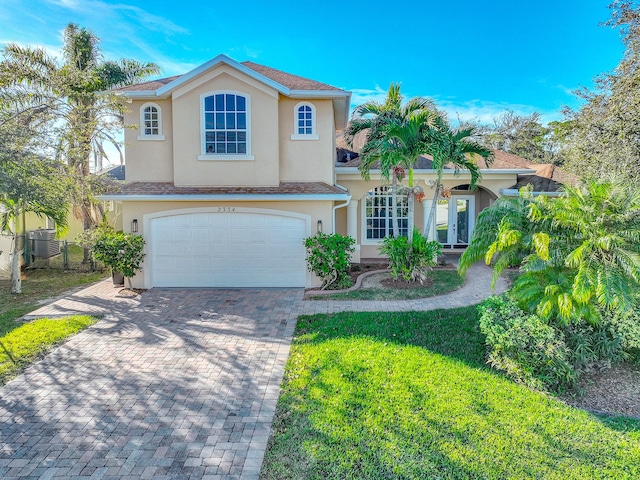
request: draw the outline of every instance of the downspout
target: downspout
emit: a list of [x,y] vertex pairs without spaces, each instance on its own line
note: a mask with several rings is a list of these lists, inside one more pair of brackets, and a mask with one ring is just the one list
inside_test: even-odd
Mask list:
[[[345,203],[337,205],[335,205],[332,209],[332,227],[333,233],[336,233],[335,223],[336,221],[336,210],[340,208],[343,208],[349,205],[351,201],[352,197],[349,195],[348,199]],[[336,186],[338,186],[337,183]],[[342,188],[344,187],[339,187]]]
[[[350,204],[352,197],[350,194],[348,199],[344,204],[335,205],[332,209],[332,227],[333,233],[336,233],[335,223],[336,221],[336,210],[340,208],[344,208]],[[334,186],[338,187],[346,192],[348,192],[347,188],[337,183],[337,173],[334,167]]]

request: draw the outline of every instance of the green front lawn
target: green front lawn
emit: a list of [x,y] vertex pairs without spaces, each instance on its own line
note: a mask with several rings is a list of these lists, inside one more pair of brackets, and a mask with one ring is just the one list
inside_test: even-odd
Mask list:
[[425,298],[449,293],[461,287],[464,283],[464,279],[454,270],[447,270],[441,269],[431,271],[428,276],[432,281],[432,283],[423,287],[406,289],[404,288],[380,287],[364,288],[349,292],[312,296],[308,297],[313,300],[403,300]]
[[62,342],[67,338],[94,323],[96,319],[89,316],[76,315],[58,319],[45,318],[22,324],[0,337],[0,385],[4,385],[9,380],[18,374],[30,363],[40,358],[54,346]]
[[270,440],[261,475],[261,479],[352,479],[511,478],[580,479],[603,478],[627,479],[640,478],[640,420],[598,417],[567,406],[555,399],[515,384],[485,367],[482,338],[477,326],[476,307],[460,309],[405,313],[347,313],[299,318],[274,423],[274,435]]
[[29,363],[38,359],[54,346],[96,321],[94,318],[86,316],[74,316],[61,319],[40,319],[27,323],[16,321],[21,317],[38,308],[45,300],[54,298],[71,289],[90,284],[105,277],[107,272],[85,272],[74,270],[36,269],[27,271],[27,279],[22,281],[23,294],[10,294],[11,282],[4,279],[0,280],[0,385],[2,385],[22,371]]
[[86,272],[39,269],[27,271],[27,279],[22,282],[23,293],[18,295],[10,294],[11,284],[9,280],[0,279],[0,336],[20,325],[14,321],[41,306],[38,302],[58,296],[68,290],[80,286],[87,285],[106,277],[107,272]]

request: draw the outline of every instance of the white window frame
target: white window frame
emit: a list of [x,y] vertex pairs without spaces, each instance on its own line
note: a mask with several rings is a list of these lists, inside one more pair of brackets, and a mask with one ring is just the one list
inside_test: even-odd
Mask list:
[[[140,120],[138,140],[147,141],[160,141],[165,140],[165,135],[163,134],[162,115],[162,111],[161,107],[157,104],[152,102],[148,102],[143,104],[140,108]],[[158,117],[158,134],[145,134],[146,127],[145,118],[145,109],[152,107],[156,109]]]
[[[391,212],[391,202],[392,196],[388,192],[389,186],[381,185],[370,190],[363,198],[361,202],[362,206],[362,221],[361,223],[362,245],[379,245],[383,240],[383,238],[368,238],[367,234],[368,226],[367,207],[369,206],[369,202],[375,197],[387,197],[386,208],[387,215],[384,218],[388,220],[392,219]],[[391,222],[387,221],[385,227],[387,235],[391,234],[393,230],[391,226]],[[402,205],[401,200],[403,198],[408,199],[408,194],[400,194],[398,197],[399,205]],[[399,216],[398,220],[406,219],[408,224],[408,204],[405,208],[407,212],[407,217]],[[386,193],[385,195],[381,195],[375,191],[380,189],[385,189]],[[381,217],[374,217],[378,219]]]
[[[197,159],[204,161],[241,161],[246,160],[251,161],[255,159],[251,152],[251,98],[249,94],[245,92],[226,90],[217,90],[204,93],[200,95],[200,118],[201,140],[201,152]],[[205,98],[218,94],[228,94],[245,97],[246,127],[246,153],[236,154],[228,154],[206,153],[206,131],[205,108]]]
[[[306,102],[300,102],[295,105],[294,109],[293,128],[294,134],[291,135],[291,140],[318,140],[317,130],[316,109],[312,103],[304,101]],[[302,107],[309,107],[311,111],[311,126],[312,130],[311,134],[299,133],[298,119],[299,109]]]

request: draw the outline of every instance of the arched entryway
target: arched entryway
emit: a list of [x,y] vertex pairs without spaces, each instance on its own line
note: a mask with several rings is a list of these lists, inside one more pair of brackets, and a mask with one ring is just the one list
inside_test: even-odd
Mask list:
[[437,203],[435,227],[435,239],[442,244],[444,249],[450,249],[465,248],[469,244],[479,212],[492,204],[496,197],[492,192],[481,187],[471,191],[468,184],[463,184],[443,191],[443,194]]

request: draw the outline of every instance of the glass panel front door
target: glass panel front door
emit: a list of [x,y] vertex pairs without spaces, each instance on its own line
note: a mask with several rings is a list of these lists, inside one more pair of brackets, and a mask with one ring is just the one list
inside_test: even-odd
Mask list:
[[469,229],[470,221],[469,215],[471,210],[470,206],[471,200],[469,199],[459,199],[453,196],[452,200],[456,201],[456,217],[454,234],[455,232],[455,244],[468,244],[470,240],[470,233]]
[[469,245],[475,221],[475,197],[468,195],[455,195],[448,199],[442,199],[438,200],[436,217],[436,238],[439,243],[450,248]]

